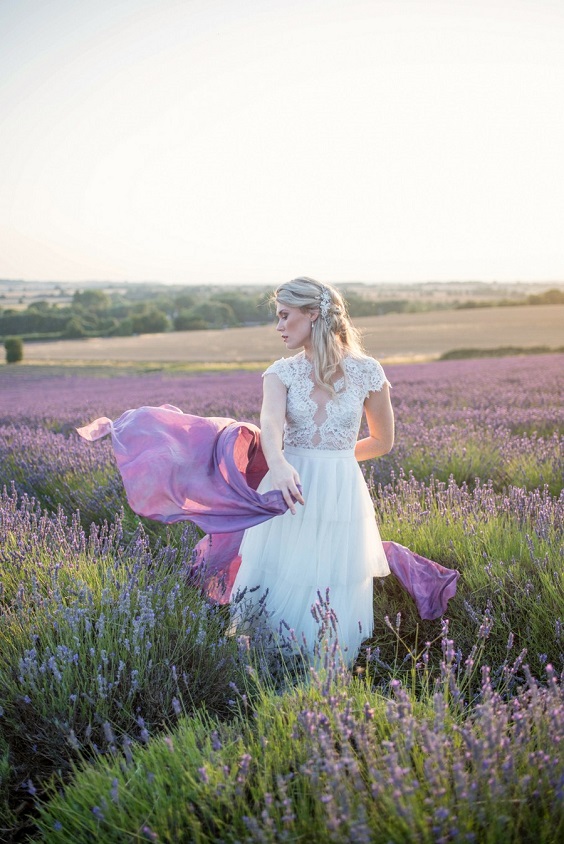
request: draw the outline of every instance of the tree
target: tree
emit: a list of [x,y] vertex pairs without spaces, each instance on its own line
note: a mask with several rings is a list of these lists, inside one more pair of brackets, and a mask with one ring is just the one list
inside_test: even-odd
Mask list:
[[73,304],[82,306],[85,310],[102,311],[109,309],[111,303],[109,298],[105,291],[88,289],[81,292],[80,291],[76,291],[73,296]]
[[4,344],[6,355],[6,362],[7,364],[20,362],[23,358],[23,340],[19,337],[9,337],[5,339]]
[[173,322],[175,331],[205,330],[209,328],[209,324],[199,316],[193,314],[191,310],[181,310],[179,314],[176,315]]
[[222,302],[212,301],[208,301],[200,304],[189,310],[191,316],[201,320],[206,323],[208,327],[219,328],[236,325],[237,321],[236,317],[231,306]]
[[87,332],[82,322],[78,316],[73,316],[67,323],[62,336],[67,339],[78,339],[87,336]]
[[131,315],[133,332],[137,334],[152,333],[159,333],[167,331],[170,327],[170,323],[167,315],[153,305],[153,304],[143,305],[139,311]]
[[182,293],[174,297],[174,303],[177,309],[182,310],[186,310],[194,306],[195,302],[195,296],[189,293]]

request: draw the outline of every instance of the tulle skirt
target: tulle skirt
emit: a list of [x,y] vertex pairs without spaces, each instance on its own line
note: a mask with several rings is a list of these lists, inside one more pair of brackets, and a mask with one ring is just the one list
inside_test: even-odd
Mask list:
[[[242,606],[265,600],[269,626],[276,631],[293,630],[297,641],[312,652],[321,627],[312,612],[321,595],[324,602],[328,590],[330,608],[336,617],[338,643],[347,662],[353,661],[363,640],[371,635],[373,628],[373,577],[387,575],[390,571],[374,515],[374,507],[353,450],[340,451],[286,447],[283,454],[299,473],[305,505],[296,504],[297,514],[286,513],[246,530],[241,547],[242,562],[233,587],[233,596],[246,590]],[[259,486],[260,493],[271,489],[269,472]]]

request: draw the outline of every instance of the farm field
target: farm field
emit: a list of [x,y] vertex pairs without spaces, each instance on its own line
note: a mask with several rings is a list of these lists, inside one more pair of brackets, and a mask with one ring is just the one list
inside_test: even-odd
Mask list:
[[[437,311],[409,314],[390,314],[382,316],[358,318],[355,322],[364,335],[367,351],[382,361],[408,361],[437,359],[443,353],[460,348],[490,349],[501,346],[528,347],[534,346],[561,347],[564,335],[564,305],[538,305]],[[218,330],[149,334],[136,337],[104,338],[27,343],[24,358],[29,362],[95,361],[100,362],[181,362],[270,361],[286,353],[281,341],[271,325]]]
[[[564,466],[563,461],[564,357],[553,355],[386,365],[397,421],[396,446],[388,456],[363,464],[381,534],[462,573],[444,620],[421,621],[410,598],[391,577],[374,581],[374,629],[352,670],[344,668],[331,644],[315,667],[275,646],[260,618],[234,631],[224,609],[208,604],[187,577],[191,550],[200,533],[189,524],[168,528],[139,518],[128,508],[108,440],[86,444],[73,429],[103,414],[114,418],[130,407],[171,403],[190,413],[257,421],[262,383],[258,371],[206,374],[134,373],[86,367],[6,366],[0,368],[0,515],[0,841],[283,842],[466,842],[555,844],[564,837]],[[489,338],[485,345],[562,344],[543,333],[537,340]],[[520,308],[484,309],[497,315]],[[478,345],[459,338],[452,346]]]

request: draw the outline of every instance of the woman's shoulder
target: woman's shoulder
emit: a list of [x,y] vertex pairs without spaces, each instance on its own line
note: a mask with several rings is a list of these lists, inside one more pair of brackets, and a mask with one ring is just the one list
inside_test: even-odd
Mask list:
[[347,356],[345,359],[345,366],[348,374],[352,378],[361,386],[366,395],[372,391],[380,391],[385,383],[391,386],[379,361],[368,355],[362,355],[358,356]]
[[289,358],[280,358],[268,367],[263,373],[263,377],[267,375],[273,374],[277,375],[287,388],[288,387],[295,373],[305,359],[304,353],[301,352]]

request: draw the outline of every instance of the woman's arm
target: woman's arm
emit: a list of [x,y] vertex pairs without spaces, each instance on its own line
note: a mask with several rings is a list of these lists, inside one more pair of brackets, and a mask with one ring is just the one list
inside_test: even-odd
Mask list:
[[357,441],[355,448],[355,458],[360,461],[384,455],[391,450],[394,440],[394,419],[388,383],[385,383],[380,391],[371,391],[364,405],[369,431],[369,436]]
[[295,500],[304,505],[304,500],[298,488],[300,481],[298,473],[284,457],[282,450],[284,422],[286,411],[287,389],[276,374],[272,373],[263,377],[263,400],[260,418],[261,432],[261,444],[270,472],[273,489],[280,489],[287,504],[293,515],[296,511]]

